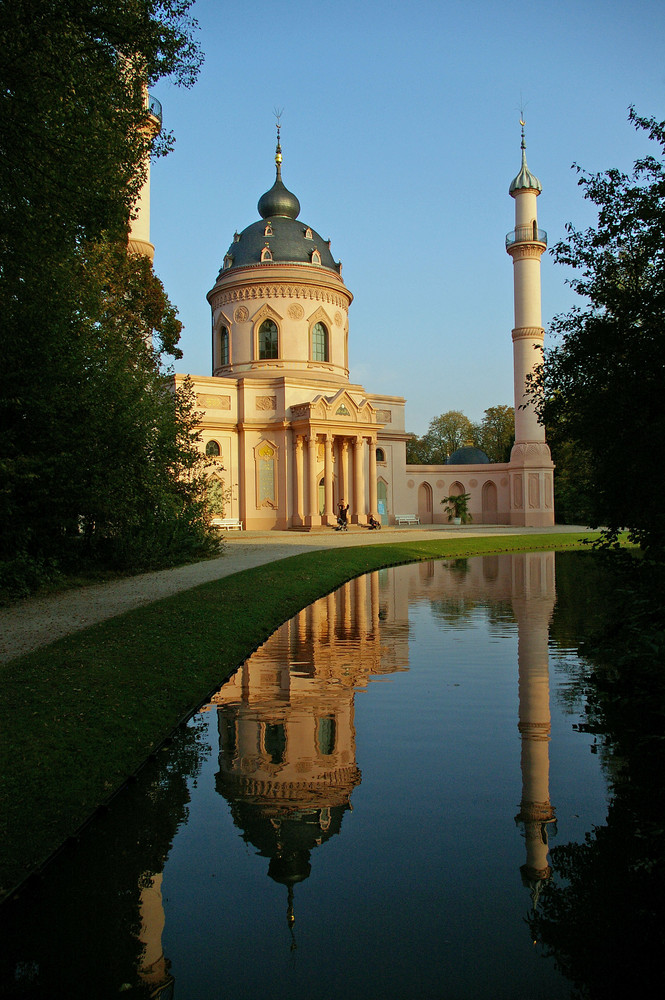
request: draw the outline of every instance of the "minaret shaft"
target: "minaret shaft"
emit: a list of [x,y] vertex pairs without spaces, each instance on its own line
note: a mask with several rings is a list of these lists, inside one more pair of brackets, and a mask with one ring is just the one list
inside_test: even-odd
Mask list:
[[511,523],[526,526],[547,526],[554,523],[552,464],[544,427],[539,421],[529,395],[529,379],[543,359],[544,331],[542,325],[540,260],[547,246],[547,234],[538,228],[537,198],[542,189],[540,182],[527,167],[524,125],[522,121],[522,168],[510,186],[510,194],[515,200],[515,229],[506,237],[506,249],[513,261],[514,299],[514,327],[512,332],[514,376],[515,442],[511,455]]

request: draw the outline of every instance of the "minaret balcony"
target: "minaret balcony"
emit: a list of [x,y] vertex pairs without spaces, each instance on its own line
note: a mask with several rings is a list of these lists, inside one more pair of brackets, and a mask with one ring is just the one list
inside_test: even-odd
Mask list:
[[547,235],[546,231],[539,229],[535,223],[534,224],[518,227],[506,235],[506,250],[517,244],[534,243],[539,243],[546,247],[547,245]]
[[162,104],[157,98],[151,95],[148,95],[148,113],[159,122],[160,130],[162,125]]

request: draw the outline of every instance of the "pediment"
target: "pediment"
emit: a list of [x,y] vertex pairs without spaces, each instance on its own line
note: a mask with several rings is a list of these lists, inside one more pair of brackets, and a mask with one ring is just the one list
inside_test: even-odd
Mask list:
[[341,389],[331,397],[320,394],[310,401],[291,405],[292,419],[303,419],[355,423],[376,423],[376,410],[368,399],[358,394],[353,394],[345,389]]

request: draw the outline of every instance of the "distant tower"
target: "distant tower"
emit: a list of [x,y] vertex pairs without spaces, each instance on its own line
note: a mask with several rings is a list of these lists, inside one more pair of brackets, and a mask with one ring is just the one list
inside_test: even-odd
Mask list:
[[544,332],[541,322],[541,298],[540,259],[547,246],[547,233],[538,228],[536,199],[543,189],[540,181],[527,168],[524,124],[521,120],[522,131],[521,136],[522,161],[520,171],[510,185],[509,193],[515,200],[515,230],[506,236],[506,249],[514,262],[514,328],[512,332],[514,372],[515,440],[510,462],[511,495],[510,512],[512,524],[524,526],[548,526],[554,524],[553,485],[553,465],[543,425],[539,423],[532,404],[521,408],[529,400],[525,393],[527,376],[542,359]]
[[[150,161],[147,157],[145,180],[134,208],[133,215],[130,222],[129,245],[130,252],[144,255],[152,262],[155,250],[154,246],[150,241]],[[161,103],[155,98],[150,96],[146,88],[145,99],[149,114],[146,129],[151,138],[155,136],[160,132],[162,123],[162,110]]]

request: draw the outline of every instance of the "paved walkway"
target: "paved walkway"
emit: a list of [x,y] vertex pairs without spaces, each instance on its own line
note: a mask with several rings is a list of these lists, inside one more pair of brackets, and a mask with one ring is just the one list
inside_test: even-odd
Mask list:
[[224,553],[217,558],[171,569],[148,573],[120,580],[69,590],[42,598],[30,598],[0,610],[0,662],[5,662],[46,645],[63,637],[135,608],[147,605],[178,592],[257,566],[303,552],[331,548],[429,539],[524,534],[539,534],[577,532],[586,533],[587,529],[575,525],[544,529],[485,525],[481,527],[431,525],[418,528],[393,528],[375,532],[351,527],[347,533],[324,529],[310,533],[287,531],[229,533]]

